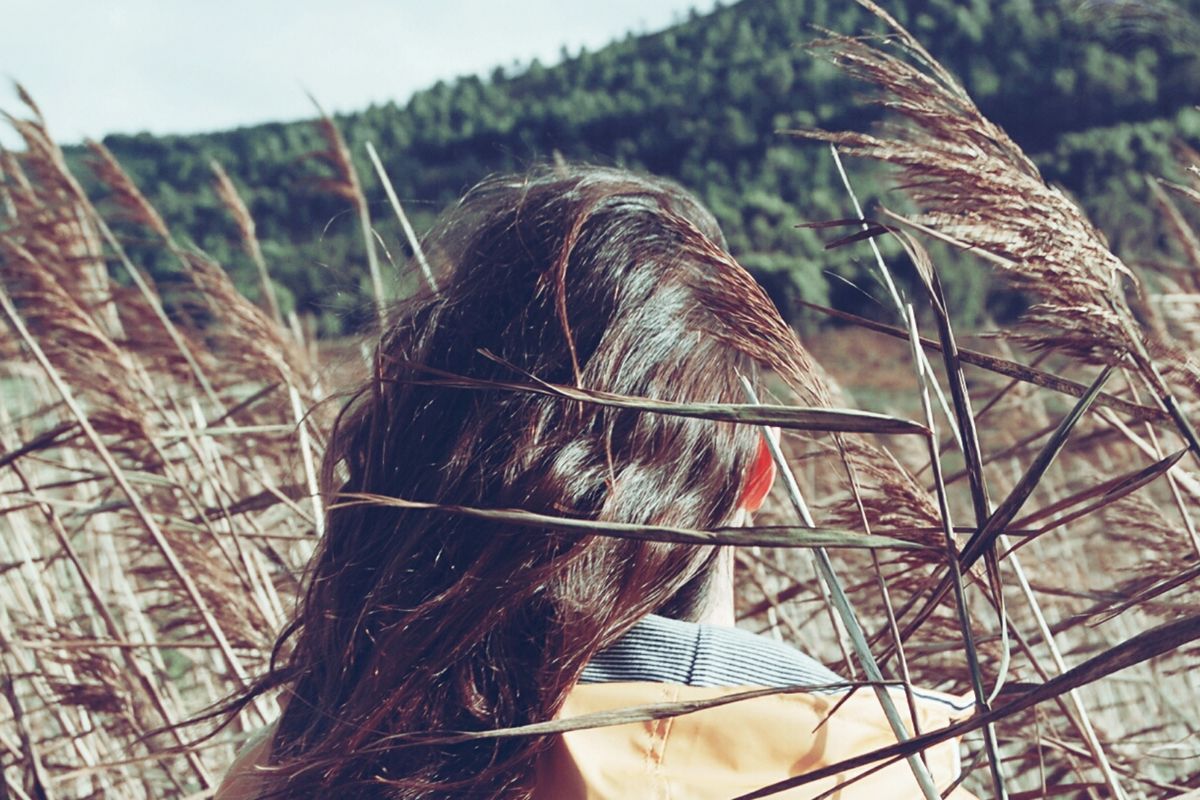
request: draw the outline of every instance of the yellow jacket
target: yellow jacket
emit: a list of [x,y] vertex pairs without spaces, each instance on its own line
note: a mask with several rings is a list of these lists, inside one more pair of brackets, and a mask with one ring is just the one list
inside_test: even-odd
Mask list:
[[[672,718],[563,733],[541,761],[538,772],[537,800],[615,800],[632,797],[641,800],[727,800],[765,786],[896,742],[873,691],[860,690],[847,699],[844,694],[781,694],[752,698]],[[559,718],[642,705],[708,699],[755,687],[712,688],[646,683],[579,684],[572,692]],[[906,761],[900,761],[848,785],[831,796],[836,800],[921,800],[922,794]],[[948,742],[926,750],[925,759],[939,789],[945,790],[960,773],[958,742]],[[869,768],[861,768],[771,796],[784,800],[815,798]],[[945,726],[950,719],[951,708],[934,700],[917,698],[918,724],[922,732]],[[899,709],[909,708],[901,692],[892,691]],[[956,800],[971,800],[972,796],[961,789],[949,796]]]
[[[538,765],[536,800],[725,800],[895,742],[875,695],[862,689],[846,700],[843,694],[781,694],[753,698],[666,719],[561,733]],[[578,684],[571,692],[559,718],[643,705],[713,698],[754,687],[716,688],[647,683]],[[906,762],[900,761],[848,785],[831,796],[835,800],[919,800],[923,797]],[[273,725],[245,749],[231,768],[215,800],[256,800],[263,790],[254,766],[267,762]],[[957,742],[948,742],[926,750],[925,760],[939,788],[945,790],[958,775],[960,768]],[[813,798],[848,781],[864,767],[772,796],[785,800]],[[947,725],[951,712],[948,705],[917,698],[919,730],[928,731]],[[961,788],[949,796],[955,800],[974,800]],[[899,709],[909,708],[901,693],[892,690]]]
[[[846,692],[779,693],[745,699],[670,718],[570,731],[559,734],[537,765],[535,800],[726,800],[896,742],[875,692],[865,687],[847,696]],[[741,630],[650,616],[640,622],[612,647],[595,655],[557,717],[566,719],[605,711],[684,701],[703,701],[756,688],[829,685],[842,679],[816,661],[782,643]],[[787,800],[813,798],[841,786],[831,797],[840,800],[923,800],[923,796],[907,762],[902,760],[850,783],[850,779],[871,769],[859,768],[772,796]],[[254,766],[268,762],[271,727],[238,758],[216,800],[252,800],[262,792]],[[909,733],[935,731],[965,712],[948,697],[923,691],[913,700],[918,713],[915,726],[909,719]],[[926,750],[924,758],[939,790],[948,788],[960,774],[958,746],[953,740]],[[897,708],[908,718],[909,703],[900,689],[890,689]],[[961,788],[949,796],[957,800],[972,800]]]

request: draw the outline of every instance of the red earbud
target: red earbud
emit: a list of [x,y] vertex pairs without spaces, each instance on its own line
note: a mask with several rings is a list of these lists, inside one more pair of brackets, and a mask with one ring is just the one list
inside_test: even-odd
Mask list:
[[760,440],[755,460],[749,473],[738,506],[750,512],[755,512],[761,507],[775,480],[777,472],[775,462],[769,448],[764,434]]

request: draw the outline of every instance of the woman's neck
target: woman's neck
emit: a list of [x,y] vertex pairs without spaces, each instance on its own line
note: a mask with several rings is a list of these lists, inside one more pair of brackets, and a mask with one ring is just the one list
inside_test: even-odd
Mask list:
[[734,628],[736,620],[734,597],[734,569],[735,559],[733,547],[724,547],[721,552],[706,604],[697,618],[698,622]]

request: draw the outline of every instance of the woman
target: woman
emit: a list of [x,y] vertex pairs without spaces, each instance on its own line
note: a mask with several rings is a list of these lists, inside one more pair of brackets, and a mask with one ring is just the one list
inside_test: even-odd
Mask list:
[[[732,623],[732,557],[723,549],[544,531],[437,511],[345,503],[332,508],[300,608],[276,652],[291,651],[242,700],[282,686],[287,707],[277,724],[239,759],[219,797],[443,798],[728,797],[893,740],[873,698],[856,696],[813,734],[839,698],[817,693],[766,697],[678,718],[572,732],[432,743],[413,732],[487,731],[651,702],[713,697],[737,687],[836,684],[838,677],[794,650],[712,622]],[[325,485],[341,495],[367,493],[451,506],[510,508],[581,519],[705,528],[746,521],[770,488],[774,467],[756,427],[620,409],[525,391],[438,386],[447,373],[487,381],[550,383],[673,401],[744,402],[739,375],[756,384],[768,369],[805,393],[809,365],[792,332],[754,280],[728,255],[714,218],[677,185],[616,170],[572,167],[488,180],[472,190],[435,230],[426,246],[440,276],[440,291],[406,308],[379,343],[374,377],[340,417],[325,461]],[[903,762],[860,785],[904,787],[891,796],[919,796]],[[930,762],[944,785],[956,772],[952,747]],[[923,726],[940,725],[946,714],[930,705]]]

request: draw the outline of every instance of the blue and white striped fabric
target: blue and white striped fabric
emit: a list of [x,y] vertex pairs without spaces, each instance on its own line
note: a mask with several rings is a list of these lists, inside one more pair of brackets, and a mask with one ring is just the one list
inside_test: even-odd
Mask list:
[[[709,624],[688,622],[652,615],[642,619],[613,645],[599,652],[585,668],[580,682],[584,684],[626,682],[672,683],[698,687],[758,686],[772,688],[788,686],[812,686],[815,692],[832,684],[846,683],[845,679],[816,660],[786,644],[742,630]],[[913,687],[914,696],[945,705],[957,712],[968,711],[974,705],[971,701]]]
[[641,620],[613,645],[598,653],[586,667],[581,678],[581,683],[636,682],[674,683],[697,687],[750,686],[776,687],[802,685],[817,687],[844,682],[843,678],[814,659],[785,644],[742,630],[707,624],[686,622],[653,615]]

